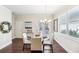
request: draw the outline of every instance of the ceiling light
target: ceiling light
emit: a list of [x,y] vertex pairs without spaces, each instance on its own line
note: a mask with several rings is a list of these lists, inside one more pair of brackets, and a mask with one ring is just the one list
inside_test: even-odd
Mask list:
[[47,21],[48,23],[52,21],[53,20],[49,20]]
[[44,19],[44,21],[47,21],[47,19]]

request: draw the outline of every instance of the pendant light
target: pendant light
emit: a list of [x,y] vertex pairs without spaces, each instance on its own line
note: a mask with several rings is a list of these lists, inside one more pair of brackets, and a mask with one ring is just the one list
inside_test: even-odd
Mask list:
[[44,13],[45,11],[44,15],[45,14],[44,18],[39,21],[45,23],[50,23],[52,20],[48,18],[48,6],[46,4],[44,7]]

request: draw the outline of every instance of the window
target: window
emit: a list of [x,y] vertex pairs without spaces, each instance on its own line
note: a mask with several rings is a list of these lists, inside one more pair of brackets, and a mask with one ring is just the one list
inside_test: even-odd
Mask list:
[[58,32],[59,32],[70,35],[71,36],[79,38],[79,6],[75,8],[74,8],[66,13],[62,16],[58,18],[58,26],[59,24],[58,28]]
[[47,36],[49,33],[49,28],[47,23],[40,22],[39,25],[39,32],[42,32],[44,36],[44,37],[48,37]]
[[58,30],[62,33],[66,34],[67,32],[67,28],[66,24],[62,24],[61,26],[60,24],[60,29]]
[[70,35],[74,37],[78,37],[79,39],[79,22],[77,21],[78,22],[73,22],[68,25],[69,31],[69,35]]

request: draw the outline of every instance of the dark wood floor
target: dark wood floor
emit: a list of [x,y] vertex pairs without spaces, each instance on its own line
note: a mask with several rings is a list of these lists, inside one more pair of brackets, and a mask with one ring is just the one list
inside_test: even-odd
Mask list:
[[[0,53],[31,53],[30,50],[30,48],[28,48],[24,51],[22,50],[23,44],[23,43],[22,39],[14,39],[12,42],[12,44],[0,50]],[[53,53],[67,53],[55,40],[53,42]]]
[[67,53],[67,51],[63,48],[54,40],[53,43],[53,53]]

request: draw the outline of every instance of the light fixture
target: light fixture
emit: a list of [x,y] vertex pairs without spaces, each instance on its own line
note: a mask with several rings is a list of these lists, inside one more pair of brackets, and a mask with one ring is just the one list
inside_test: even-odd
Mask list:
[[45,19],[41,20],[40,21],[40,22],[45,23],[49,23],[53,20],[49,19],[51,20]]
[[39,21],[45,23],[49,23],[53,20],[49,19],[48,19],[47,15],[48,17],[47,10],[47,5],[45,5],[45,15],[44,19],[43,19]]
[[43,22],[43,20],[40,20],[40,22]]
[[53,20],[49,20],[47,21],[48,23],[52,21]]
[[44,19],[45,23],[47,20],[48,19]]

